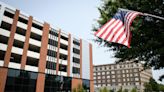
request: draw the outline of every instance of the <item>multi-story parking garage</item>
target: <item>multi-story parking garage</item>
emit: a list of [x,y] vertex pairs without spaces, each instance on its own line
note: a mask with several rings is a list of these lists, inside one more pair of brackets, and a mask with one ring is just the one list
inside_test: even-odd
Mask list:
[[86,90],[93,92],[92,57],[92,45],[89,43],[75,36],[61,30],[56,29],[46,22],[39,21],[32,17],[24,13],[19,10],[12,7],[1,2],[0,5],[0,88],[1,92],[58,92],[56,91],[70,92],[74,87],[75,89],[78,85],[82,85]]

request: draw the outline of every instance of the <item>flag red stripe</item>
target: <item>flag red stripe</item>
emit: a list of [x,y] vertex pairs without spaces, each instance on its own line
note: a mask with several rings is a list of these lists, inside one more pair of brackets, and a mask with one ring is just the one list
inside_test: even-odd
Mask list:
[[110,41],[113,42],[113,40],[115,36],[118,32],[123,26],[123,22],[116,30],[113,34],[113,35]]
[[112,22],[113,23],[115,20],[116,19],[112,19],[109,21],[98,30],[95,34],[96,36],[100,36],[98,34],[103,32],[105,27],[106,30]]
[[118,25],[120,22],[121,21],[117,22],[115,26],[111,29],[109,33],[106,35],[105,40],[107,40],[107,39],[111,34],[113,32],[113,28],[114,30]]

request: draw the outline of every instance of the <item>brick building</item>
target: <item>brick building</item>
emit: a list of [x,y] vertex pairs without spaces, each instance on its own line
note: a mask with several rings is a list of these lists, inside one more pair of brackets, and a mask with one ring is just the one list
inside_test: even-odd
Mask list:
[[40,21],[36,19],[32,16],[30,16],[21,11],[10,6],[0,2],[0,92],[58,92],[56,91],[70,92],[74,88],[76,88],[79,84],[83,86],[86,90],[93,92],[94,88],[93,84],[92,49],[92,45],[84,40],[81,39],[71,34],[58,29],[56,29],[46,22]]
[[109,89],[113,90],[117,90],[121,88],[122,87],[123,89],[127,89],[131,90],[132,88],[136,88],[140,91],[138,92],[142,92],[144,88],[144,86],[143,86],[145,82],[149,82],[149,78],[152,77],[152,73],[151,69],[146,69],[148,70],[140,71],[143,69],[142,64],[138,63],[128,62],[124,62],[126,63],[112,64],[96,65],[94,67],[94,85],[96,90],[103,87],[107,87]]

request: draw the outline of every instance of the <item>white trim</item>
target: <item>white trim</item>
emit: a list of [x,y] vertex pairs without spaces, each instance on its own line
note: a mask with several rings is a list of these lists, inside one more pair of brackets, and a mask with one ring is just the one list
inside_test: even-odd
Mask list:
[[27,24],[23,23],[18,21],[17,24],[17,26],[26,30],[27,30]]
[[21,64],[15,63],[13,62],[9,62],[8,68],[9,66],[9,68],[20,69],[21,68]]
[[6,51],[7,49],[7,45],[2,43],[0,43],[0,50]]
[[44,22],[43,24],[43,20],[42,22],[37,20],[35,17],[34,17],[32,22],[40,26],[43,26]]
[[10,31],[0,28],[0,31],[1,35],[8,37],[10,36]]
[[77,68],[80,68],[80,64],[73,62],[73,66]]
[[56,47],[52,45],[48,44],[47,49],[55,51],[57,51],[57,47]]
[[45,69],[45,73],[49,74],[56,75],[56,70],[49,69]]
[[29,42],[30,44],[35,45],[41,47],[41,42],[31,38],[30,37]]
[[67,72],[59,71],[58,70],[58,75],[65,76],[67,76]]
[[47,55],[46,60],[49,61],[53,62],[57,62],[57,58],[53,57]]
[[4,61],[0,60],[0,66],[3,66],[4,65]]
[[25,42],[25,36],[23,36],[19,34],[15,33],[14,39],[24,42]]
[[20,11],[20,13],[19,17],[23,18],[28,21],[28,19],[29,15],[25,14],[24,15],[22,11]]
[[73,77],[80,78],[80,74],[74,74],[73,72]]
[[[2,5],[1,4],[0,11],[0,26],[3,18],[3,17],[5,9],[6,8]],[[1,2],[0,1],[0,3],[1,3]]]
[[38,72],[38,67],[27,65],[25,65],[25,70],[29,71]]
[[80,46],[73,44],[73,47],[79,50],[80,50]]
[[60,48],[59,52],[65,55],[68,55],[68,51]]
[[23,54],[23,49],[22,48],[18,48],[13,46],[12,49],[12,51],[10,52],[15,53],[21,55]]
[[67,33],[63,31],[61,33],[62,37],[63,36],[67,38],[68,38],[68,33]]
[[57,37],[53,35],[49,34],[48,38],[53,40],[58,41],[58,37]]
[[31,51],[27,51],[27,56],[34,58],[35,58],[39,59],[40,55],[39,53]]
[[80,55],[75,53],[73,53],[73,56],[77,58],[80,58]]
[[5,16],[4,15],[2,20],[10,24],[14,23],[13,22],[13,19]]
[[60,38],[60,42],[66,45],[68,45],[68,41],[61,39]]
[[31,32],[35,33],[42,36],[42,33],[44,33],[40,30],[36,28],[32,27],[31,28]]
[[59,64],[66,65],[67,65],[67,60],[65,60],[59,59]]

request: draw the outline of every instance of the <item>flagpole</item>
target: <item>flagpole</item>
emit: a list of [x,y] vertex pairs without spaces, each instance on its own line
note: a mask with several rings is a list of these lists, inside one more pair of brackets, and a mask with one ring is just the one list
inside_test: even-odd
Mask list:
[[[163,20],[164,20],[164,17],[157,16],[152,14],[144,13],[140,12],[145,16],[148,16],[156,18]],[[118,8],[119,10],[126,11],[134,11],[132,10],[124,9],[122,8]]]

